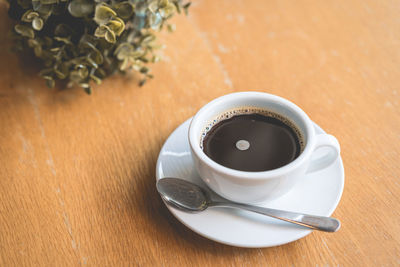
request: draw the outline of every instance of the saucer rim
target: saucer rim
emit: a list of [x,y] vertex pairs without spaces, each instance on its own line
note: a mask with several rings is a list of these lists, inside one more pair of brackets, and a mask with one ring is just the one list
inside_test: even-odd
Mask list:
[[[257,244],[252,245],[248,244],[241,244],[224,240],[219,239],[213,236],[199,231],[190,225],[185,222],[178,214],[180,211],[173,207],[169,205],[163,200],[164,203],[167,208],[179,222],[180,222],[194,232],[206,238],[219,243],[236,247],[249,248],[263,248],[279,246],[293,242],[298,240],[308,235],[313,232],[313,230],[307,229],[299,230],[298,234],[293,234],[294,238],[289,241],[285,240],[281,242],[270,242],[271,244],[267,244],[263,245]],[[340,180],[337,181],[340,186],[340,191],[337,195],[335,200],[332,204],[331,208],[327,212],[323,214],[318,214],[321,216],[331,216],[336,209],[339,203],[343,193],[344,188],[345,176],[344,170],[343,161],[340,155],[337,161],[339,161],[340,173]],[[156,168],[156,181],[163,178],[160,177],[159,169],[161,158],[161,153],[168,142],[180,128],[185,126],[186,123],[188,128],[193,117],[191,117],[179,125],[175,128],[164,142],[157,159]],[[312,120],[312,124],[319,132],[326,133],[322,128],[313,121]],[[336,162],[332,164],[337,164]]]

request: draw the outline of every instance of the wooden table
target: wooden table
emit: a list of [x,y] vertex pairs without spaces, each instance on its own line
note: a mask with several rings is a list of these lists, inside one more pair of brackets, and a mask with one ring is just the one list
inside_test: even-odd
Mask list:
[[[161,33],[160,38],[166,46],[162,53],[164,60],[152,67],[156,78],[143,87],[138,87],[136,76],[113,77],[94,89],[93,95],[88,96],[80,89],[59,91],[46,88],[43,81],[35,75],[35,67],[19,61],[15,55],[8,52],[7,31],[12,23],[7,19],[5,4],[0,4],[0,161],[0,266],[68,266],[81,265],[104,266],[138,265],[143,266],[202,266],[206,265],[237,266],[394,266],[400,264],[400,6],[397,1],[352,0],[324,1],[218,1],[204,0],[193,2],[189,17],[179,16],[173,19],[178,28],[174,34]],[[343,223],[340,231],[333,234],[315,232],[298,241],[278,247],[259,249],[242,249],[219,244],[197,235],[177,221],[164,206],[155,190],[155,166],[160,148],[171,132],[207,102],[223,94],[247,90],[256,90],[280,95],[296,103],[306,111],[314,121],[338,138],[341,144],[346,177],[342,199],[334,214]]]

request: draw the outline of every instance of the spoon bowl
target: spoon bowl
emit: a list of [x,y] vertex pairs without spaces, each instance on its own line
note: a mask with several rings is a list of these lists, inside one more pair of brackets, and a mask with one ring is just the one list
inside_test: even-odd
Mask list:
[[208,206],[208,195],[206,191],[202,188],[192,183],[186,181],[182,179],[172,178],[165,178],[157,181],[157,189],[160,194],[165,201],[184,211],[197,212],[205,210]]
[[292,223],[315,230],[330,232],[335,232],[340,228],[340,224],[339,220],[330,217],[318,216],[274,209],[260,207],[234,202],[224,199],[213,200],[210,196],[211,195],[208,190],[186,180],[175,178],[163,178],[158,180],[156,185],[157,189],[164,201],[178,208],[183,211],[190,212],[200,212],[210,207],[223,207],[243,209],[249,211],[261,214]]

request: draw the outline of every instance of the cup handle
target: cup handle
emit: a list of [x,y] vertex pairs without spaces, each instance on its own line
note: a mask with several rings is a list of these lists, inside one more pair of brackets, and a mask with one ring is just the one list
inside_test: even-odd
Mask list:
[[327,134],[319,134],[315,136],[316,140],[316,143],[314,148],[314,152],[318,149],[324,147],[329,147],[330,149],[331,150],[324,155],[316,159],[311,160],[310,164],[306,172],[307,173],[311,173],[324,169],[328,167],[339,157],[340,153],[340,146],[338,141],[334,136]]

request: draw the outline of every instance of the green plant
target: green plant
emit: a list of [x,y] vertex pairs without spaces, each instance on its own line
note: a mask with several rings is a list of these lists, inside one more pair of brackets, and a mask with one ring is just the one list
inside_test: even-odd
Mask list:
[[39,72],[49,87],[54,87],[56,80],[65,80],[68,86],[79,85],[89,94],[91,93],[91,81],[100,84],[103,79],[116,72],[124,73],[127,69],[134,69],[142,75],[141,84],[145,82],[147,78],[152,78],[146,63],[159,61],[154,51],[160,46],[156,44],[156,32],[166,26],[170,31],[173,27],[166,22],[176,13],[187,12],[190,2],[183,4],[181,0],[9,0],[9,16],[17,21],[14,30],[14,49],[18,51],[30,50],[43,62],[43,69]]

